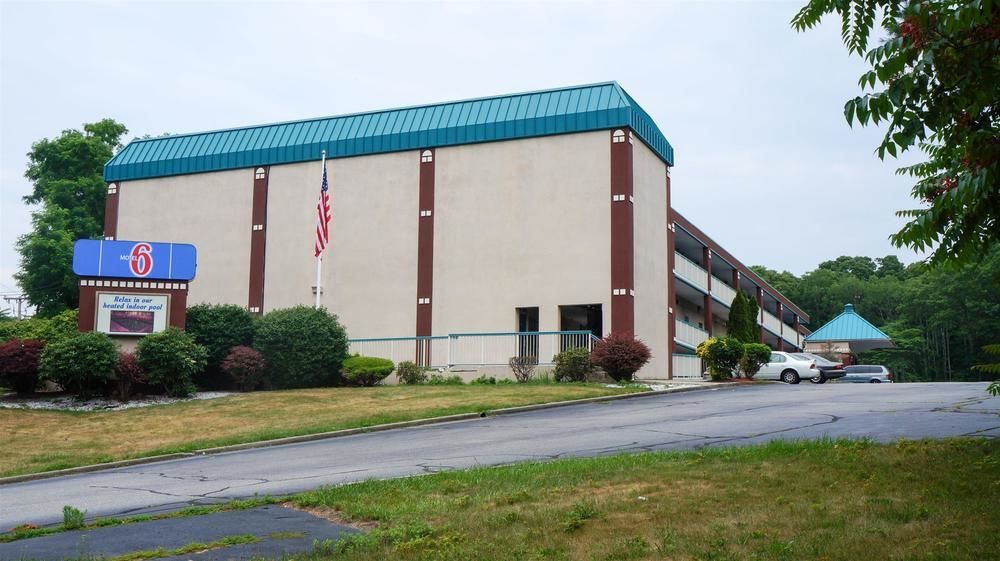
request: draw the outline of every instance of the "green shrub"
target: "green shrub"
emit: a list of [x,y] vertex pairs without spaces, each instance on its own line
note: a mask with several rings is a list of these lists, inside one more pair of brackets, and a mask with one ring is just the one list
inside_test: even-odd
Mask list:
[[743,345],[743,354],[740,359],[739,364],[739,369],[747,379],[752,379],[759,371],[763,366],[769,362],[771,353],[771,349],[766,345],[758,343],[747,343]]
[[199,385],[216,388],[229,386],[232,379],[223,373],[222,364],[235,346],[251,346],[255,330],[255,320],[252,314],[243,307],[235,305],[219,305],[203,304],[190,307],[187,311],[185,331],[207,350],[207,366],[203,374],[195,379]]
[[74,337],[79,334],[77,322],[78,314],[77,310],[66,310],[50,318],[32,318],[21,320],[8,321],[0,322],[0,342],[5,342],[15,338],[22,339],[38,339],[50,343],[58,342]]
[[533,356],[519,356],[510,357],[508,364],[515,378],[518,383],[526,383],[530,381],[535,367],[538,363],[537,357]]
[[491,376],[487,377],[485,374],[470,381],[470,385],[497,385],[497,379]]
[[0,344],[0,384],[15,390],[18,394],[25,394],[33,392],[37,388],[39,381],[39,362],[46,343],[38,339],[28,339],[24,340],[15,338]]
[[590,351],[582,347],[578,347],[565,350],[557,354],[554,358],[554,364],[553,376],[556,382],[581,382],[586,381],[593,371],[594,368],[590,358]]
[[446,376],[442,374],[431,374],[427,381],[427,385],[465,385],[460,375],[454,375]]
[[600,367],[610,376],[618,382],[623,382],[631,381],[635,373],[651,359],[651,351],[646,344],[630,335],[621,335],[613,333],[594,343],[591,353],[591,362]]
[[127,402],[132,395],[133,390],[135,386],[146,381],[145,373],[142,369],[135,354],[130,352],[120,352],[118,356],[118,360],[114,368],[113,379],[117,387],[116,392],[120,401]]
[[258,321],[254,347],[262,353],[267,364],[267,373],[272,385],[277,388],[293,388],[335,385],[339,381],[339,373],[343,362],[347,357],[347,335],[336,316],[322,309],[301,306],[271,311]]
[[139,364],[145,371],[149,382],[162,386],[168,396],[183,397],[191,395],[196,389],[192,380],[205,368],[207,361],[207,352],[204,347],[195,342],[193,337],[175,327],[170,327],[163,331],[145,336],[139,341],[136,351]]
[[355,355],[344,360],[342,366],[341,373],[346,382],[351,385],[369,387],[377,385],[392,373],[395,368],[394,363],[388,359]]
[[63,514],[64,518],[63,525],[63,529],[70,530],[81,528],[85,525],[85,512],[66,504],[63,508]]
[[53,381],[85,398],[103,390],[112,377],[115,366],[118,361],[118,350],[111,338],[105,334],[96,332],[81,333],[73,338],[46,345],[40,361],[40,374],[45,378]]
[[265,368],[266,363],[261,353],[250,347],[240,345],[232,348],[229,354],[223,361],[221,365],[222,370],[231,380],[240,391],[252,391],[265,382],[266,377]]
[[697,354],[705,363],[709,369],[712,380],[718,381],[727,380],[732,377],[733,371],[738,367],[740,360],[744,353],[743,344],[737,339],[733,337],[723,337],[719,338],[711,337],[698,345]]
[[427,369],[411,361],[403,361],[396,365],[396,373],[400,384],[420,384],[427,382]]

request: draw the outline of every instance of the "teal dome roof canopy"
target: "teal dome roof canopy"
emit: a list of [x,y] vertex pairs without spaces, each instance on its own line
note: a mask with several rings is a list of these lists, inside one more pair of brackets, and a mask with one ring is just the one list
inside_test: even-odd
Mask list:
[[849,303],[844,306],[843,312],[804,338],[806,343],[847,342],[853,352],[861,352],[877,348],[891,348],[896,347],[889,336],[866,320],[854,310],[854,305]]
[[674,165],[673,148],[651,118],[616,81],[594,84],[328,117],[204,132],[134,140],[104,165],[104,179],[109,182],[198,173],[318,160],[325,149],[329,158],[345,157],[628,127],[668,165]]

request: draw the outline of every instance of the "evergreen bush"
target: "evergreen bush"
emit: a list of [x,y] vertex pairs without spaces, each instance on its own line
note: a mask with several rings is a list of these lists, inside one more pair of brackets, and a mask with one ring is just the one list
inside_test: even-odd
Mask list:
[[717,381],[727,380],[732,377],[732,373],[738,366],[744,352],[742,343],[734,337],[727,336],[719,338],[711,337],[699,344],[696,351],[698,355],[705,363],[709,369],[712,380]]
[[103,391],[108,382],[112,379],[115,366],[118,361],[118,351],[116,346],[108,335],[97,332],[80,333],[73,338],[48,344],[42,353],[39,369],[41,376],[51,380],[84,398]]
[[621,335],[613,333],[594,343],[590,358],[592,363],[600,367],[610,376],[618,382],[624,382],[631,381],[635,372],[642,368],[651,358],[651,351],[646,344],[630,335]]
[[207,366],[203,374],[194,380],[200,385],[208,387],[229,387],[234,380],[223,372],[222,364],[234,347],[252,345],[255,329],[255,320],[252,314],[243,307],[235,305],[222,305],[202,304],[188,308],[185,329],[194,339],[198,343],[205,347],[207,354]]
[[61,341],[74,337],[79,334],[77,319],[78,315],[77,310],[66,310],[49,318],[34,317],[29,319],[5,321],[0,322],[0,342],[6,342],[12,339],[37,339],[49,343]]
[[581,382],[586,381],[594,369],[590,356],[590,351],[583,347],[578,347],[565,350],[557,354],[554,358],[554,363],[553,376],[556,382]]
[[186,397],[195,392],[194,378],[203,371],[207,363],[207,350],[196,342],[192,336],[175,327],[170,327],[163,331],[143,337],[138,344],[136,351],[139,365],[145,370],[148,382],[162,386],[167,395],[177,397]]
[[344,360],[341,371],[342,375],[346,382],[352,385],[369,387],[378,385],[396,368],[392,361],[388,359],[355,355]]
[[747,343],[743,345],[743,354],[740,359],[739,364],[739,369],[745,378],[751,379],[756,375],[763,366],[769,362],[771,353],[771,349],[766,345],[758,343]]
[[36,339],[19,339],[15,338],[0,344],[0,385],[10,388],[21,395],[33,392],[37,388],[39,381],[39,362],[46,343],[42,340]]
[[267,365],[266,371],[271,384],[276,388],[298,388],[336,385],[340,380],[339,373],[343,362],[347,357],[347,335],[336,316],[323,309],[301,306],[292,308],[273,310],[258,320],[254,346],[263,355]]

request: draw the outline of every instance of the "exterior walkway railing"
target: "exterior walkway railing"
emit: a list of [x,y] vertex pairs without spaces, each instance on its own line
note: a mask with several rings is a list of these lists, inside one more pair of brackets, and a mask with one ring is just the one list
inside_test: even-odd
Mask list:
[[396,363],[407,360],[414,361],[425,366],[444,368],[460,366],[506,366],[513,356],[535,357],[537,364],[552,364],[555,355],[567,349],[582,347],[591,350],[595,338],[590,331],[555,331],[547,332],[469,333],[450,334],[446,336],[349,339],[349,353],[390,359]]
[[697,347],[697,345],[709,338],[708,332],[702,329],[678,319],[675,322],[675,338],[679,341],[693,348]]
[[673,367],[672,376],[675,379],[702,379],[702,360],[696,355],[692,355],[674,354],[672,358]]
[[781,329],[782,323],[776,316],[765,310],[762,315],[763,315],[763,326],[769,330],[776,335],[781,333]]
[[724,302],[727,307],[731,305],[736,295],[736,291],[717,277],[713,275],[711,292],[716,298],[722,302]]
[[699,288],[704,292],[708,292],[708,272],[698,264],[688,258],[679,252],[675,252],[674,272],[682,277],[690,283]]

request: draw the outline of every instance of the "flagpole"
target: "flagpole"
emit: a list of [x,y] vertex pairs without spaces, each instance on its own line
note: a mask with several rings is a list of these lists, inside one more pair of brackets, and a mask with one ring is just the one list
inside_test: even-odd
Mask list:
[[[323,254],[322,250],[317,257],[316,270],[316,285],[315,304],[315,308],[320,308],[321,304],[321,281],[322,259]],[[321,153],[321,175],[325,168],[325,162],[326,152],[324,149]]]

